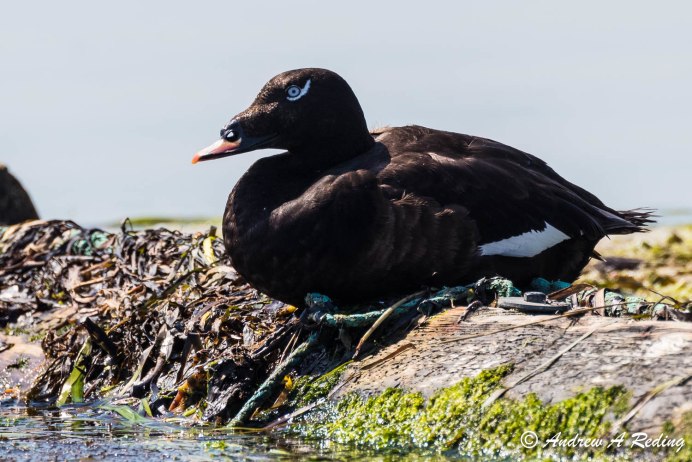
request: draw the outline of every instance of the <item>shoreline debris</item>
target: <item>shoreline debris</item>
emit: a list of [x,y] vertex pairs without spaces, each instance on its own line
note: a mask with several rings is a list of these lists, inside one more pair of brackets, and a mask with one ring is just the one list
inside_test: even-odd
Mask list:
[[[336,308],[328,297],[311,293],[304,311],[257,293],[234,271],[213,226],[209,231],[190,234],[160,228],[134,231],[125,220],[119,232],[83,228],[71,221],[35,221],[0,229],[0,324],[41,336],[46,362],[26,397],[31,400],[52,400],[59,404],[105,398],[136,398],[154,416],[179,412],[212,422],[242,425],[279,394],[288,375],[321,375],[353,357],[354,339],[361,339],[356,349],[362,356],[399,337],[441,309],[472,304],[476,306],[494,304],[498,297],[516,297],[523,293],[504,278],[486,278],[467,286],[426,290],[400,300],[381,300],[366,306]],[[664,297],[652,302],[584,285],[576,292],[562,283],[537,280],[532,290],[550,291],[547,299],[569,300],[572,308],[613,316],[649,317],[682,321],[690,319],[689,305]],[[371,334],[379,341],[364,343]],[[265,424],[259,416],[253,424]]]

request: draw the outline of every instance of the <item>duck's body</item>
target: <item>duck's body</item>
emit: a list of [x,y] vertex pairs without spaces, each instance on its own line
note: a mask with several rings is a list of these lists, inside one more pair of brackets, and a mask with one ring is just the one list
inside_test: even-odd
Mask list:
[[[358,127],[365,120],[333,138],[306,133],[310,146],[287,143],[289,152],[260,160],[242,177],[230,195],[224,217],[224,240],[235,267],[255,287],[278,299],[299,305],[308,292],[321,292],[341,301],[365,301],[381,296],[410,292],[427,285],[453,285],[472,281],[484,276],[502,275],[521,285],[536,277],[573,281],[588,261],[597,242],[606,235],[639,232],[647,221],[647,213],[613,211],[591,194],[563,179],[539,158],[491,140],[416,126],[385,129],[371,135]],[[251,109],[240,114],[225,130],[238,132],[243,119],[257,118],[258,110],[252,110],[264,96],[262,92]],[[243,150],[241,136],[234,132],[230,154]],[[320,82],[318,70],[299,70],[292,73],[310,73],[312,85]],[[219,155],[207,149],[201,156]]]

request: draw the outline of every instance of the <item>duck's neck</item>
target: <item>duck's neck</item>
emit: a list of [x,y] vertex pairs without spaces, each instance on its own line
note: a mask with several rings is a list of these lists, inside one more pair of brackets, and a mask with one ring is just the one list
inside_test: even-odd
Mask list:
[[300,196],[326,172],[363,154],[369,155],[375,145],[372,137],[369,133],[355,143],[351,138],[348,143],[337,143],[331,142],[322,146],[316,143],[312,144],[309,149],[288,152],[261,159],[254,164],[237,183],[229,200],[226,212],[232,214],[240,230],[253,229],[267,218],[275,208]]
[[312,133],[306,137],[303,143],[289,149],[296,164],[302,164],[307,168],[319,170],[326,170],[358,156],[370,150],[375,143],[364,122],[348,129],[346,127],[336,135],[332,133],[328,135],[323,135],[319,133]]

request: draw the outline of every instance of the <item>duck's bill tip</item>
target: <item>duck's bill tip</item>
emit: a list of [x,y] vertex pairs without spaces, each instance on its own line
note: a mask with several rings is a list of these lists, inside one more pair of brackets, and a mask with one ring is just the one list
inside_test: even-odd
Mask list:
[[223,138],[211,145],[199,151],[193,156],[192,163],[194,164],[202,161],[211,160],[267,148],[276,148],[275,142],[279,136],[273,134],[256,137],[243,137],[233,141],[229,141]]
[[215,159],[213,158],[218,158],[233,154],[237,151],[240,145],[240,141],[231,142],[221,139],[211,145],[195,153],[192,159],[192,164],[195,164],[201,161]]

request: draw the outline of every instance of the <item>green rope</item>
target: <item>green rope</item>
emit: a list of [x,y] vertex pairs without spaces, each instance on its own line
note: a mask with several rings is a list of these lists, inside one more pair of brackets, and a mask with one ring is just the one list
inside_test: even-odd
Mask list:
[[[383,309],[360,314],[352,314],[348,315],[344,314],[335,314],[325,313],[315,320],[320,323],[332,327],[340,327],[353,328],[371,325],[386,311]],[[391,314],[393,316],[397,316],[407,311],[405,307],[401,307]]]
[[307,340],[299,346],[290,354],[286,360],[277,366],[271,374],[262,384],[259,388],[243,406],[233,419],[229,422],[228,427],[238,427],[242,425],[251,417],[255,410],[263,404],[276,390],[281,383],[286,375],[301,362],[304,357],[317,342],[319,336],[317,331],[311,333]]
[[532,280],[530,284],[530,289],[536,291],[541,292],[547,294],[560,290],[564,289],[571,286],[571,284],[563,281],[558,280],[554,281],[550,281],[539,277]]
[[[365,313],[347,314],[333,314],[337,309],[329,297],[321,294],[311,293],[306,298],[306,303],[311,311],[311,319],[320,324],[337,328],[341,327],[350,328],[364,327],[372,325],[387,309],[374,310]],[[394,318],[409,313],[411,309],[418,308],[421,312],[430,311],[436,308],[449,307],[454,301],[463,300],[466,304],[473,295],[471,290],[472,286],[459,286],[449,288],[445,287],[427,298],[421,297],[413,299],[403,304],[392,313],[389,317]]]
[[[89,256],[93,255],[95,249],[99,249],[107,242],[111,234],[100,231],[94,231],[89,234],[88,238],[78,240],[73,243],[71,251],[78,255]],[[75,234],[79,233],[78,230]]]
[[487,286],[491,291],[495,292],[497,297],[512,297],[521,296],[522,292],[517,288],[514,285],[509,279],[499,278],[493,278],[488,280],[487,281]]

